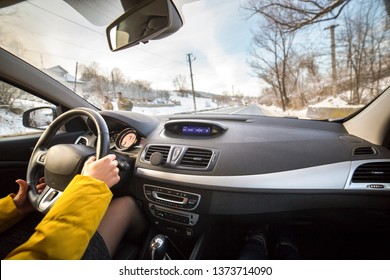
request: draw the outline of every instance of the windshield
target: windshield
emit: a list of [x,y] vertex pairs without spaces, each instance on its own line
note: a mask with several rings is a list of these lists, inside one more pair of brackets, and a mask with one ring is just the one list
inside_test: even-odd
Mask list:
[[314,1],[258,0],[229,1],[223,0],[191,1],[183,6],[184,24],[177,32],[165,38],[116,52],[110,51],[106,36],[106,27],[124,12],[121,1],[91,1],[81,9],[77,8],[77,1],[30,0],[0,9],[0,46],[54,78],[97,107],[103,110],[127,110],[155,115],[182,113],[251,114],[277,116],[290,116],[312,119],[332,119],[346,117],[370,102],[389,85],[390,39],[388,17],[383,0],[360,0],[342,1],[318,0]]

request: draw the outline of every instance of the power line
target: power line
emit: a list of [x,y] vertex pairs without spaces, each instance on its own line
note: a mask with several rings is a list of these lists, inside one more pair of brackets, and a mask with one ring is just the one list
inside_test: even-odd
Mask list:
[[[88,30],[105,37],[106,35],[87,26],[75,21],[69,19],[53,12],[47,9],[35,4],[30,2],[31,1],[27,1],[27,3],[50,14],[72,23]],[[147,54],[155,56],[173,63],[182,64],[182,62],[171,59],[160,55],[141,48],[137,48],[139,51],[147,53]],[[87,48],[80,46],[77,45],[69,42],[63,41],[63,42],[88,50]],[[93,49],[88,49],[97,52],[100,52]],[[61,41],[60,39],[56,39],[56,40]],[[42,35],[46,37],[48,36]],[[99,53],[101,53],[105,53],[101,52]]]
[[84,28],[88,30],[103,36],[105,37],[105,34],[95,30],[89,27],[74,21],[64,17],[51,11],[40,6],[30,2],[31,1],[27,1],[27,3],[35,7],[53,15],[62,19]]

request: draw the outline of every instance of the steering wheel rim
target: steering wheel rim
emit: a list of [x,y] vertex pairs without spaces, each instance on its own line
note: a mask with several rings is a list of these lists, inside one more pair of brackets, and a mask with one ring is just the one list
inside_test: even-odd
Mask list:
[[[43,213],[47,213],[55,202],[60,196],[74,175],[79,174],[86,159],[90,156],[96,154],[96,159],[99,159],[107,155],[110,149],[109,142],[109,132],[106,122],[100,114],[92,109],[79,107],[68,111],[62,114],[53,121],[42,134],[35,146],[28,165],[26,179],[29,186],[28,198],[36,211]],[[49,144],[58,131],[64,124],[73,119],[81,116],[85,116],[92,120],[97,130],[97,140],[96,149],[86,146],[71,144],[63,144],[55,145],[49,148]],[[38,194],[36,187],[39,182],[40,172],[44,166],[45,181],[48,184],[42,193]],[[54,169],[63,169],[58,172]],[[58,151],[61,151],[61,155],[58,155]],[[49,182],[46,180],[49,176]]]

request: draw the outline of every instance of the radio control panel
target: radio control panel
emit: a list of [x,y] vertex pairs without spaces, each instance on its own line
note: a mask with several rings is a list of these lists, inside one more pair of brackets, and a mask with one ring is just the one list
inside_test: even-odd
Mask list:
[[179,224],[190,226],[194,226],[197,222],[199,218],[198,214],[188,212],[179,210],[172,210],[166,207],[164,207],[152,204],[149,204],[149,209],[152,215],[155,217],[168,221]]
[[201,197],[201,195],[193,193],[167,188],[145,184],[143,187],[145,196],[150,202],[172,208],[186,210],[194,210],[199,204]]

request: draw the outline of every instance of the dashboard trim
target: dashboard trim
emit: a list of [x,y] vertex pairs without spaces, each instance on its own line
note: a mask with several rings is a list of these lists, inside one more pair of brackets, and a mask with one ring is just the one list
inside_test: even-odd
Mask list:
[[277,189],[284,190],[341,190],[345,187],[351,168],[351,161],[337,163],[287,171],[265,174],[246,175],[234,176],[214,176],[181,174],[175,173],[165,172],[143,168],[137,168],[136,173],[137,175],[151,179],[173,182],[179,184],[186,184],[198,186],[209,186],[217,188],[251,189],[266,190],[273,190]]
[[382,191],[390,191],[390,184],[383,183],[384,188],[377,190],[368,188],[369,183],[359,184],[352,184],[351,180],[353,172],[359,165],[370,162],[390,162],[390,160],[383,159],[373,160],[349,161],[288,171],[263,174],[232,176],[208,176],[181,174],[164,172],[142,168],[138,168],[136,172],[138,176],[146,177],[149,179],[154,179],[172,182],[179,184],[185,184],[198,186],[202,187],[207,186],[217,189],[221,188],[266,190],[344,190],[342,189],[353,190]]

